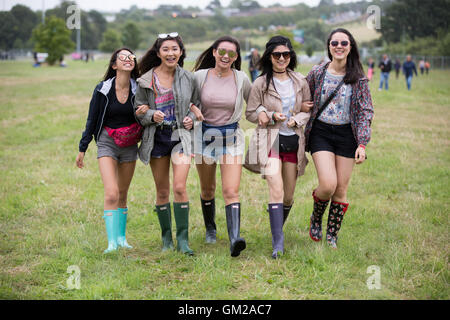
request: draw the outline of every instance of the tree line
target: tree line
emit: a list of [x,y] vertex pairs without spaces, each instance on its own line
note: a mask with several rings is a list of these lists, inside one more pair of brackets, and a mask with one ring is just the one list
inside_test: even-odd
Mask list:
[[[178,31],[186,42],[194,42],[212,40],[223,34],[232,34],[242,41],[263,34],[269,34],[272,26],[281,26],[304,30],[304,42],[303,49],[310,52],[325,50],[325,38],[334,27],[324,22],[334,14],[352,10],[364,13],[370,5],[378,5],[382,11],[380,38],[364,45],[375,47],[384,47],[385,52],[396,53],[414,52],[416,54],[439,55],[450,55],[450,36],[448,23],[450,19],[450,0],[423,1],[419,0],[386,0],[360,1],[336,5],[333,0],[321,0],[318,6],[310,7],[301,3],[291,7],[290,11],[279,11],[226,17],[220,0],[212,0],[207,8],[214,12],[213,16],[200,18],[196,15],[201,11],[198,7],[190,7],[185,9],[181,6],[161,5],[153,16],[146,10],[133,6],[116,14],[114,22],[108,22],[102,13],[94,10],[81,12],[81,50],[100,50],[109,52],[122,45],[134,49],[147,49],[154,41],[159,33]],[[43,49],[38,43],[49,34],[42,25],[42,11],[35,12],[23,5],[17,5],[7,12],[0,12],[0,50],[17,49]],[[54,29],[62,30],[68,15],[67,8],[76,3],[72,1],[63,1],[56,7],[45,12],[46,19],[57,19],[59,27]],[[233,0],[229,6],[248,13],[261,8],[257,1]],[[66,34],[72,44],[76,41],[76,30],[60,31]],[[72,50],[74,46],[67,42],[65,48]],[[174,12],[185,13],[173,16]],[[280,6],[275,3],[272,7]]]

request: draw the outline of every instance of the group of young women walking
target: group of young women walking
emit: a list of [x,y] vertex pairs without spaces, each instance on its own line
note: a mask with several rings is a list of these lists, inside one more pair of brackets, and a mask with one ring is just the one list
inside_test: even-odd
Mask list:
[[[252,85],[245,72],[241,71],[240,43],[233,37],[225,36],[218,39],[197,58],[193,73],[183,69],[186,52],[179,33],[159,34],[155,42],[138,63],[132,51],[124,47],[113,53],[104,79],[94,90],[85,129],[82,136],[76,161],[78,167],[82,168],[86,150],[93,136],[97,144],[99,167],[104,186],[104,216],[109,245],[105,253],[113,251],[120,247],[131,248],[125,237],[127,217],[127,196],[138,156],[145,165],[150,164],[156,188],[156,211],[161,229],[162,250],[173,249],[172,222],[172,206],[176,225],[176,249],[187,255],[194,255],[188,241],[190,205],[186,185],[192,158],[195,160],[201,187],[200,199],[205,226],[206,243],[216,243],[215,215],[216,165],[220,166],[221,179],[231,256],[236,257],[246,248],[246,240],[240,236],[241,206],[239,191],[242,167],[260,173],[267,182],[269,191],[268,211],[272,236],[273,258],[277,258],[284,253],[284,240],[283,227],[292,207],[297,177],[303,175],[308,161],[304,152],[311,152],[320,185],[313,191],[314,208],[310,218],[310,238],[315,241],[322,240],[322,217],[331,200],[326,233],[327,244],[335,248],[343,217],[348,208],[347,191],[354,164],[365,161],[365,148],[370,139],[373,110],[368,84],[359,57],[357,45],[352,35],[346,29],[336,29],[330,34],[327,43],[329,61],[313,67],[306,78],[296,71],[297,58],[289,38],[274,35],[268,42],[259,64],[261,74]],[[244,112],[244,100],[247,104],[244,117],[257,125],[251,138],[245,159],[245,143],[238,123]],[[168,199],[173,189],[173,207]],[[169,181],[172,166],[172,189]]]

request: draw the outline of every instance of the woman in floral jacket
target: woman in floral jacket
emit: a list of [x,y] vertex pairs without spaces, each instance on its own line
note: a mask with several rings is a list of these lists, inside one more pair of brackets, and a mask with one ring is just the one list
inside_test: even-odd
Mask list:
[[[313,102],[304,102],[305,106],[312,106],[312,113],[309,121],[305,129],[306,149],[311,152],[318,176],[319,186],[313,191],[314,207],[310,220],[310,238],[315,241],[320,241],[322,237],[322,217],[331,199],[326,236],[328,244],[337,249],[337,236],[341,226],[343,217],[348,208],[347,191],[354,165],[364,162],[366,158],[365,149],[370,139],[371,133],[370,127],[373,116],[373,107],[367,78],[365,78],[358,51],[357,45],[352,35],[345,29],[340,28],[332,31],[327,41],[328,56],[331,61],[314,67],[309,73],[307,78],[313,98]],[[321,108],[331,95],[335,95],[325,107]]]

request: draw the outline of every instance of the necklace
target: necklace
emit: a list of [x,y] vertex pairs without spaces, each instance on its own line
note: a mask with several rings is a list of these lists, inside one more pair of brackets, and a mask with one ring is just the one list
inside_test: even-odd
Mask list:
[[273,72],[278,74],[282,74],[286,72],[286,70],[285,70],[281,72],[277,72],[279,71],[272,70]]
[[[121,94],[121,99],[124,100],[128,97],[129,89],[130,88],[122,88],[120,89],[116,87],[116,95],[118,92],[120,96]],[[126,89],[126,90],[124,93],[123,90]]]

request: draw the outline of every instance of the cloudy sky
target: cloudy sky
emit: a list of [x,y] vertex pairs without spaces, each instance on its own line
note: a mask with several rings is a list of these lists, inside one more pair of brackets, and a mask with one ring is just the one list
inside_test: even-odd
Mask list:
[[[155,9],[161,4],[182,5],[183,7],[192,6],[197,6],[203,9],[212,1],[210,0],[172,0],[169,2],[166,0],[111,0],[107,1],[101,0],[76,0],[77,4],[84,10],[88,11],[93,9],[101,11],[106,11],[110,12],[119,11],[122,9],[128,9],[131,5],[136,5],[141,8]],[[0,10],[7,11],[17,4],[22,4],[27,6],[34,10],[41,10],[44,4],[46,9],[52,8],[59,4],[61,0],[0,0]],[[257,0],[259,4],[266,7],[267,6],[277,2],[285,6],[301,3],[305,3],[311,6],[316,6],[321,0]],[[351,2],[356,0],[333,0],[337,3]],[[222,6],[227,6],[231,0],[221,0]]]

